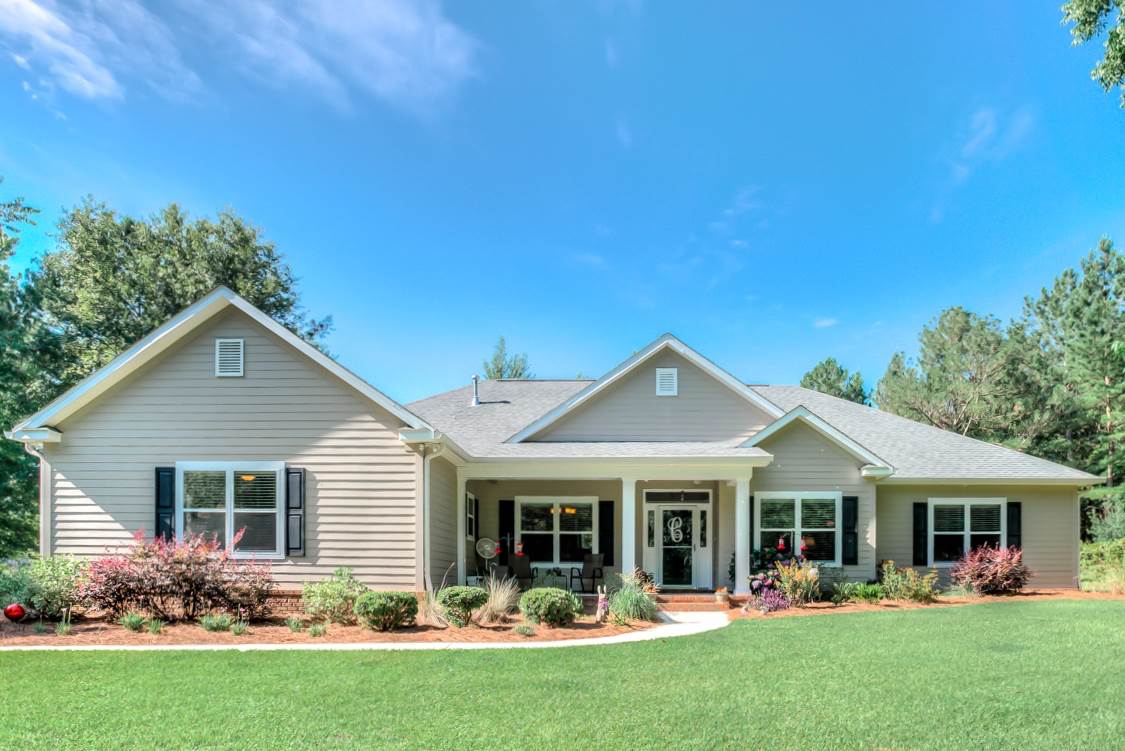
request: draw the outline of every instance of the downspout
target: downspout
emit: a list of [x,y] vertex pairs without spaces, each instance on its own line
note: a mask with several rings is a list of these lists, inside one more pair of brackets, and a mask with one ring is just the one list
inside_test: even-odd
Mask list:
[[420,446],[422,457],[423,506],[421,527],[423,554],[422,572],[423,576],[423,585],[429,589],[433,588],[430,569],[431,552],[430,529],[431,477],[430,462],[441,454],[443,447],[439,444],[431,444],[425,443]]
[[50,538],[50,531],[51,517],[49,505],[50,489],[50,477],[45,477],[44,467],[46,463],[46,457],[41,453],[43,444],[33,444],[29,442],[22,442],[23,448],[27,454],[37,459],[39,472],[39,541],[40,555],[46,556],[50,554],[51,543]]

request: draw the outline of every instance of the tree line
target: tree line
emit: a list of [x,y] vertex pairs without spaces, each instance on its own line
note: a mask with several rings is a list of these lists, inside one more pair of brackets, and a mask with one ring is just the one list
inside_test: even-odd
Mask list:
[[1084,493],[1086,534],[1098,540],[1125,537],[1125,494],[1121,485],[1125,467],[1125,258],[1107,238],[1075,268],[1064,270],[1049,286],[1026,298],[1021,316],[1008,322],[956,306],[943,311],[921,330],[917,358],[895,353],[873,391],[866,388],[859,372],[850,372],[831,357],[819,363],[802,378],[801,385],[971,437],[996,443],[1106,477],[1106,485]]

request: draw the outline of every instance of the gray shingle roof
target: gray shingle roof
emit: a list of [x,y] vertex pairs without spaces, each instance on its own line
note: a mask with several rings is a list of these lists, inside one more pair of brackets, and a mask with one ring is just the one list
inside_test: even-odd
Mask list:
[[[408,404],[409,408],[476,458],[550,458],[713,457],[762,456],[762,449],[737,447],[737,441],[715,442],[650,442],[506,443],[511,436],[590,384],[590,380],[506,380],[480,382],[481,405],[471,406],[471,385]],[[1000,446],[968,438],[864,406],[796,386],[753,386],[754,390],[787,412],[801,405],[893,465],[895,480],[934,480],[941,479],[994,480],[1096,481],[1095,476]]]
[[895,470],[893,476],[897,480],[912,479],[927,480],[944,479],[1097,480],[1093,475],[1007,448],[929,426],[867,406],[858,404],[797,386],[753,386],[755,390],[787,412],[802,405],[842,432],[888,461]]

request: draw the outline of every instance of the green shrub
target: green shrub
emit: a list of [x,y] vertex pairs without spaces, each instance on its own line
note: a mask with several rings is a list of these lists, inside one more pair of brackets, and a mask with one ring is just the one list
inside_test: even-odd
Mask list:
[[47,628],[43,621],[39,619],[33,626],[33,632],[38,635],[46,634]]
[[148,621],[148,630],[150,634],[155,635],[161,634],[164,626],[164,620],[157,618],[153,618]]
[[578,597],[572,593],[558,588],[544,587],[530,589],[520,598],[519,607],[526,620],[532,623],[542,623],[552,627],[559,627],[571,624],[581,613],[581,603]]
[[324,581],[304,584],[302,595],[303,606],[307,615],[314,621],[325,621],[333,623],[355,624],[355,604],[358,597],[369,590],[353,576],[350,568],[342,567],[336,569],[331,577]]
[[9,604],[18,603],[30,608],[31,583],[30,562],[26,559],[10,561],[0,566],[0,608],[5,607]]
[[303,631],[304,627],[303,621],[301,619],[294,617],[287,617],[284,622],[291,632],[296,633]]
[[839,605],[850,602],[862,602],[872,604],[880,602],[884,596],[883,586],[877,583],[853,582],[836,582],[831,597],[832,604]]
[[413,626],[418,612],[418,598],[411,592],[365,592],[357,598],[354,608],[355,614],[360,622],[367,627],[375,630],[384,631]]
[[464,627],[470,622],[473,612],[484,605],[488,599],[488,594],[483,588],[468,586],[451,586],[439,590],[436,595],[437,602],[442,606],[445,617],[451,625],[458,627]]
[[775,564],[778,575],[778,583],[777,588],[786,598],[792,607],[801,607],[817,599],[820,594],[820,570],[819,565],[811,561],[794,559],[788,562],[779,561]]
[[924,603],[930,603],[936,599],[937,591],[938,574],[934,569],[924,575],[920,574],[913,568],[898,569],[892,560],[884,561],[881,571],[881,583],[885,597],[892,600],[909,601]]
[[534,626],[527,624],[518,624],[512,628],[513,632],[519,635],[527,637],[533,636],[535,634],[535,630]]
[[615,622],[622,625],[631,621],[651,621],[656,620],[657,607],[655,599],[652,595],[644,590],[642,586],[634,577],[627,575],[619,575],[621,582],[619,587],[609,595],[609,611]]
[[234,619],[231,615],[225,614],[207,614],[201,617],[199,621],[200,625],[207,631],[212,632],[225,632],[230,631],[234,623]]
[[327,632],[327,626],[323,623],[314,623],[308,627],[308,635],[311,637],[323,637]]
[[241,636],[246,633],[249,623],[244,620],[238,620],[233,623],[231,627],[231,633],[235,636]]
[[68,636],[71,632],[71,625],[69,621],[63,620],[56,624],[55,632],[57,636]]
[[72,556],[64,555],[36,557],[31,560],[28,569],[30,584],[28,600],[33,609],[42,617],[54,620],[62,618],[77,602],[79,584],[86,567],[86,563]]
[[127,631],[138,632],[143,628],[146,619],[144,615],[136,612],[130,611],[125,614],[120,618],[119,622]]
[[1081,580],[1083,589],[1099,591],[1107,591],[1119,594],[1125,593],[1125,538],[1115,540],[1083,544],[1081,548],[1080,560]]

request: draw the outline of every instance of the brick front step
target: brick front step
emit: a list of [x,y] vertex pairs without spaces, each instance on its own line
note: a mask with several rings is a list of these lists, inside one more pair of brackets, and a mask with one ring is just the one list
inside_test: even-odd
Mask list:
[[682,602],[658,603],[659,609],[666,612],[726,612],[730,609],[728,606],[715,603],[713,600],[709,603],[703,602]]

